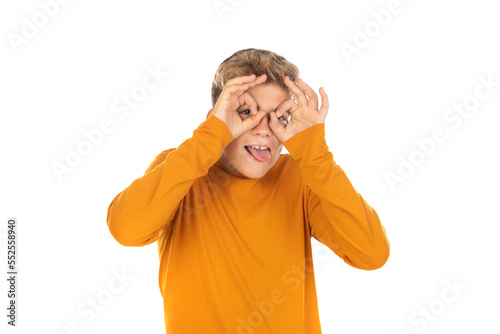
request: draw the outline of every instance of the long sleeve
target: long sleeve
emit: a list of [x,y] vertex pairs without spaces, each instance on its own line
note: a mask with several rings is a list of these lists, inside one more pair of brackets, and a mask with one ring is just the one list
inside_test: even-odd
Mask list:
[[181,144],[177,149],[165,151],[159,154],[142,177],[137,179],[114,198],[108,209],[107,224],[112,236],[121,244],[127,246],[144,246],[157,240],[160,229],[170,223],[184,197],[196,179],[207,174],[210,167],[220,158],[222,149],[234,139],[226,125],[216,117],[210,116],[193,132],[193,136]]
[[305,130],[286,141],[284,145],[292,156],[299,164],[299,170],[308,187],[307,212],[311,235],[333,251],[347,263],[356,268],[367,270],[377,269],[383,266],[389,257],[390,247],[385,231],[376,212],[353,187],[342,168],[337,165],[326,143],[324,124],[319,124]]

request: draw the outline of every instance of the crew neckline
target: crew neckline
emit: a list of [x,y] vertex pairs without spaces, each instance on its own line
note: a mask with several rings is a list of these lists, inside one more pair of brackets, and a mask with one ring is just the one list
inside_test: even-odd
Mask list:
[[252,179],[242,174],[238,174],[234,172],[228,170],[221,164],[219,160],[217,160],[215,164],[218,168],[233,176],[243,179],[250,179],[248,180]]

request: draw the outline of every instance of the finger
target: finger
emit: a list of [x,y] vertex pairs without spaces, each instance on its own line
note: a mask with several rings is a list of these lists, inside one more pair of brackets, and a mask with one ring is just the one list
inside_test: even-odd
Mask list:
[[225,86],[222,92],[221,91],[221,96],[218,98],[227,98],[232,95],[234,94],[235,95],[238,97],[243,94],[248,87],[247,88],[246,84],[232,84],[234,85]]
[[236,77],[228,80],[228,81],[224,83],[224,86],[232,85],[236,84],[237,85],[245,84],[245,83],[253,81],[256,77],[255,74],[250,74],[252,75]]
[[262,76],[256,77],[256,79],[254,81],[247,83],[248,88],[250,88],[263,83],[266,81],[267,77],[267,75],[265,74],[260,75]]
[[253,96],[249,93],[248,92],[244,92],[241,96],[239,96],[238,100],[240,107],[244,106],[248,106],[252,114],[252,115],[256,115],[257,111],[257,103]]
[[308,102],[310,103],[308,104],[314,108],[314,110],[318,110],[318,97],[314,90],[301,79],[297,80],[298,85],[302,88],[304,92],[309,98]]
[[294,101],[290,99],[288,99],[280,103],[276,110],[276,115],[278,118],[283,115],[290,114],[294,112],[299,108],[298,104]]
[[329,109],[329,100],[327,95],[323,87],[321,87],[319,91],[321,98],[321,102],[322,104],[320,109],[319,110],[321,114],[322,114],[325,118],[327,114]]
[[[264,74],[256,78],[254,74],[248,77],[250,77],[251,78],[245,77],[240,77],[229,80],[227,84],[224,87],[223,91],[228,91],[232,93],[234,93],[238,91],[246,91],[246,90],[259,84],[265,82],[266,78],[266,75]],[[245,82],[245,81],[250,80],[249,82]],[[238,96],[240,95],[242,94],[238,94]],[[236,81],[231,81],[234,80]]]
[[306,96],[300,87],[296,84],[287,76],[285,76],[284,82],[285,84],[296,97],[297,101],[298,101],[299,105],[307,105],[308,101]]
[[[250,74],[252,75],[236,77],[228,80],[224,85],[224,86],[235,85],[240,85],[253,82],[257,80],[261,81],[264,80],[265,82],[265,74],[262,75],[258,77],[254,74]],[[262,78],[264,75],[264,79]]]
[[285,126],[282,125],[278,119],[279,116],[274,112],[270,112],[270,119],[269,126],[271,130],[279,141],[283,142],[284,135],[286,130]]
[[243,133],[254,128],[258,125],[259,125],[262,119],[266,114],[264,111],[260,110],[254,115],[246,119],[242,122],[243,129]]

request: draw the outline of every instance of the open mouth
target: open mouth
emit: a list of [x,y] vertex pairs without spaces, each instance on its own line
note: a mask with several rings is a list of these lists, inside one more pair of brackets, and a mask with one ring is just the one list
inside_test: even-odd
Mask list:
[[271,156],[271,152],[269,147],[249,145],[250,146],[245,146],[245,148],[250,155],[255,159],[260,162],[265,162],[269,160]]

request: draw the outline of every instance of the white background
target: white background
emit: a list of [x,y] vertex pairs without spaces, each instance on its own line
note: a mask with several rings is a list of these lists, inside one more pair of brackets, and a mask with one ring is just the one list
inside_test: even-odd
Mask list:
[[[209,108],[211,82],[218,64],[239,49],[251,47],[273,50],[298,65],[303,79],[316,90],[324,86],[332,104],[326,121],[327,141],[337,163],[343,167],[354,186],[378,213],[391,241],[391,256],[384,268],[370,272],[352,268],[314,240],[316,279],[323,333],[413,334],[418,333],[499,333],[499,201],[500,87],[496,87],[456,128],[442,118],[449,109],[474,95],[480,76],[500,82],[500,21],[494,0],[455,1],[401,0],[399,10],[379,32],[372,13],[387,9],[390,1],[307,1],[220,0],[230,8],[219,14],[212,0],[182,1],[76,1],[62,4],[45,25],[16,47],[12,36],[22,36],[27,21],[42,20],[40,1],[5,1],[0,5],[1,51],[0,74],[1,145],[0,202],[0,240],[2,276],[6,275],[6,229],[8,217],[18,218],[18,327],[6,326],[7,281],[0,280],[1,333],[145,333],[164,333],[163,305],[158,285],[158,257],[156,243],[141,248],[121,246],[111,237],[106,225],[107,207],[115,196],[143,173],[160,151],[180,145],[204,119]],[[79,164],[59,180],[53,168],[54,161],[64,164],[68,151],[86,139],[82,132],[97,128],[104,118],[113,121],[113,129]],[[122,119],[112,109],[112,103],[141,83],[149,66],[169,73],[164,81]],[[391,190],[385,174],[398,173],[399,157],[418,156],[416,140],[424,140],[440,127],[447,137]],[[349,58],[341,51],[341,43],[360,44],[359,29],[371,28],[369,42]],[[118,293],[111,293],[108,287],[116,271],[132,276]],[[98,297],[107,304],[91,318],[89,300]],[[446,281],[462,286],[456,294],[448,290]],[[418,313],[430,309],[428,321]],[[443,290],[448,302],[441,301]]]

